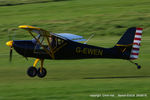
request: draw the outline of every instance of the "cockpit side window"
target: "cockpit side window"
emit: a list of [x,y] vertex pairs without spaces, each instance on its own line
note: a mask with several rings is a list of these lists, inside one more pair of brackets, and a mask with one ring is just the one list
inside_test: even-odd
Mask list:
[[[33,38],[32,41],[35,45],[37,42],[35,38]],[[40,37],[40,34],[35,37],[38,39],[40,39],[41,35]]]
[[58,46],[63,44],[64,42],[64,40],[58,38],[57,41]]
[[[53,49],[55,49],[57,48],[60,46],[65,42],[64,40],[58,37],[50,35],[48,38],[43,36],[39,35],[35,37],[39,40],[40,44],[36,41],[36,39],[32,39],[32,42],[36,44],[36,46],[35,46],[35,51],[36,51],[36,49],[40,49],[43,50],[43,46],[48,49],[49,51],[50,47]],[[49,40],[49,43],[48,43]],[[50,44],[50,47],[49,47]],[[47,39],[49,39],[47,40]],[[40,44],[42,44],[40,45]],[[42,46],[41,46],[42,45]]]
[[58,47],[64,43],[64,40],[63,40],[59,38],[54,36],[50,36],[50,43],[52,47],[53,48],[54,48]]

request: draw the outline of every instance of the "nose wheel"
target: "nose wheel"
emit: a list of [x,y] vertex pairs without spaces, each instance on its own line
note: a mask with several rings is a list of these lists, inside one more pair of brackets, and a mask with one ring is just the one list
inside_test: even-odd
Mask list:
[[[41,78],[45,77],[47,73],[46,69],[43,67],[43,61],[45,60],[36,59],[33,65],[34,66],[29,67],[27,71],[27,75],[31,77],[35,77],[36,75]],[[41,61],[41,65],[40,68],[37,69],[36,66],[39,60]]]

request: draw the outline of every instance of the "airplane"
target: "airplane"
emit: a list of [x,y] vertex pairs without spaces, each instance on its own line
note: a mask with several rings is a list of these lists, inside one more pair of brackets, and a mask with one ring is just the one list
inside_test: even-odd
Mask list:
[[[142,28],[135,28],[137,27],[128,28],[127,30],[117,43],[113,47],[109,48],[98,47],[96,46],[86,44],[86,42],[90,39],[86,40],[81,36],[73,34],[67,33],[53,33],[45,30],[41,28],[28,25],[20,25],[19,28],[24,29],[29,32],[29,34],[34,38],[31,40],[13,40],[6,42],[6,45],[10,47],[10,62],[12,58],[12,49],[15,49],[16,52],[23,56],[27,58],[28,57],[36,58],[32,66],[29,67],[27,71],[27,75],[31,77],[35,77],[36,75],[41,78],[45,77],[47,73],[46,69],[43,67],[44,59],[59,60],[79,59],[96,58],[103,58],[122,59],[128,60],[132,63],[136,65],[139,70],[142,67],[136,63],[135,63],[131,60],[134,60],[138,58],[142,34]],[[40,60],[40,63],[41,61],[40,68],[36,69],[37,64]],[[80,41],[85,41],[85,43],[81,43]]]

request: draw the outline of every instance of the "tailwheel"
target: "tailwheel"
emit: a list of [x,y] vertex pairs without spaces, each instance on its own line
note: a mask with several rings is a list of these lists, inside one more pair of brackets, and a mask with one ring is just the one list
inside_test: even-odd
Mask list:
[[141,66],[139,65],[138,64],[137,69],[141,69]]
[[137,69],[141,69],[141,66],[137,63],[134,64],[137,66]]
[[29,67],[27,71],[27,75],[31,77],[35,77],[37,74],[37,69],[35,67],[31,66],[32,67]]
[[129,60],[131,63],[136,65],[137,67],[137,69],[141,69],[141,67],[138,63],[132,62],[134,61]]
[[45,68],[39,68],[37,71],[37,73],[38,77],[42,78],[46,76],[47,72]]

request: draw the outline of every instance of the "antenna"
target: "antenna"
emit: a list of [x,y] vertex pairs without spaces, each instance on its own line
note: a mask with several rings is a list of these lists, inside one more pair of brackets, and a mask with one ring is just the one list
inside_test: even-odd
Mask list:
[[95,33],[94,33],[87,39],[88,40],[83,43],[85,44],[91,39],[94,37]]

